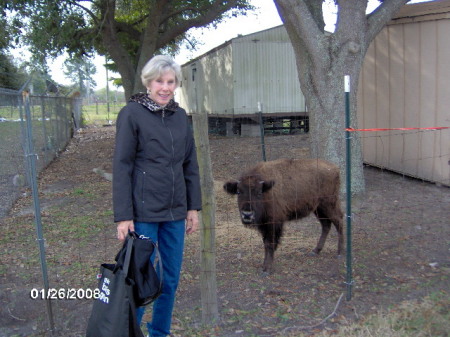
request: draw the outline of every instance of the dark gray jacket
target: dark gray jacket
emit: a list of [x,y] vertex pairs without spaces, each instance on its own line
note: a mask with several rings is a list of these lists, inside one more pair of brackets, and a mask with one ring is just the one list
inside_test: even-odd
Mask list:
[[137,94],[131,98],[129,102],[119,113],[116,126],[116,140],[113,164],[113,191],[114,221],[132,220],[140,222],[155,222],[179,220],[186,218],[187,210],[201,210],[201,196],[198,166],[194,141],[192,131],[185,110],[181,108],[173,100],[164,108],[159,107],[145,94]]

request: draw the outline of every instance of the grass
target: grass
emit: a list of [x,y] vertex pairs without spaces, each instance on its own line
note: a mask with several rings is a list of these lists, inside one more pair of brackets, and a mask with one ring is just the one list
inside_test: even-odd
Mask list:
[[[39,171],[53,159],[56,152],[63,149],[70,137],[70,132],[68,123],[70,113],[63,109],[57,118],[52,113],[51,117],[44,119],[41,118],[41,106],[32,105],[32,118],[31,122],[33,141],[33,151],[37,156],[36,166]],[[16,121],[20,119],[19,109],[16,107],[4,107],[0,109],[0,117],[8,118],[7,121],[0,122],[0,157],[3,157],[0,161],[0,173],[5,176],[8,175],[12,177],[16,175],[24,175],[24,149],[27,148],[26,142],[27,124]]]
[[[106,125],[114,123],[120,110],[125,104],[125,102],[111,102],[109,106],[105,103],[100,103],[82,106],[82,113],[83,125]],[[18,108],[14,106],[8,106],[6,107],[0,107],[0,117],[6,118],[10,121],[0,123],[0,129],[2,134],[12,127],[15,127],[13,123],[17,124],[20,128],[20,123],[14,122],[10,122],[14,120],[20,119],[20,112]],[[33,118],[39,118],[41,115],[41,105],[32,105],[32,114]]]
[[114,124],[118,114],[120,110],[126,103],[118,102],[120,103],[113,103],[109,105],[109,112],[108,109],[108,105],[104,104],[83,105],[82,112],[83,119],[84,125],[109,125]]
[[91,198],[91,199],[95,197],[93,193],[90,192],[85,189],[80,187],[81,188],[75,188],[73,192],[74,194],[75,195],[80,197]]
[[[360,337],[364,336],[383,337],[447,337],[450,330],[450,298],[447,293],[441,292],[432,294],[421,301],[407,301],[387,311],[380,311],[365,318],[362,322],[342,327],[333,337]],[[318,335],[318,337],[331,336],[327,332]]]
[[[40,114],[41,106],[33,106],[33,114],[34,118],[32,122],[34,143],[34,150],[41,160],[46,161],[40,165],[45,168],[48,160],[54,157],[49,155],[64,148],[67,140],[68,134],[63,121],[55,118],[45,121],[36,119]],[[0,151],[4,160],[0,160],[0,172],[4,175],[11,175],[11,177],[24,171],[24,160],[21,143],[23,142],[22,137],[23,130],[26,126],[18,122],[10,121],[5,122],[0,122],[0,132],[1,138],[0,147]],[[82,118],[85,125],[110,125],[114,124],[118,114],[124,103],[119,102],[110,104],[108,113],[108,106],[105,104],[83,105],[82,109]],[[12,120],[20,119],[19,110],[16,108],[4,107],[0,109],[0,117],[5,117]]]
[[[429,337],[447,337],[450,330],[450,296],[445,292],[440,292],[429,295],[420,301],[414,300],[406,301],[388,310],[381,310],[364,318],[359,322],[351,324],[344,324],[335,330],[325,330],[319,331],[320,327],[314,329],[315,337]],[[212,336],[221,336],[220,326],[206,326],[193,328],[189,327],[192,323],[187,316],[185,321],[178,319],[173,332],[175,337],[187,335],[193,337]],[[228,310],[225,314],[225,319],[230,322],[241,322],[242,326],[239,330],[250,332],[252,331],[251,320],[251,315],[257,315],[257,312],[247,312],[239,310]],[[301,327],[294,327],[287,330],[282,329],[275,336],[299,337],[311,336],[311,332]],[[281,319],[286,319],[285,325],[289,321],[289,317],[283,317],[285,314],[277,312]],[[249,321],[244,320],[248,315]]]
[[[99,185],[82,184],[67,193],[70,198],[80,198],[88,202],[80,206],[76,202],[62,209],[57,206],[49,208],[44,219],[44,226],[48,243],[49,263],[53,275],[58,273],[58,281],[68,282],[76,278],[70,285],[88,287],[96,282],[91,278],[98,270],[98,262],[89,256],[101,246],[110,244],[100,234],[105,227],[112,225],[105,218],[111,218],[112,213],[111,209],[91,210],[90,203],[102,197]],[[405,302],[388,310],[382,310],[366,317],[354,324],[339,321],[340,327],[332,335],[353,337],[366,336],[392,337],[403,336],[419,337],[424,336],[448,336],[450,300],[446,292],[439,292],[419,301]],[[22,240],[27,240],[23,247],[28,249],[13,262],[23,263],[26,268],[16,269],[22,271],[32,267],[38,268],[37,255],[30,254],[36,245],[34,237],[34,227],[30,218],[26,218],[25,224],[14,223],[0,240],[3,255],[10,255],[8,241],[18,236]],[[191,316],[199,316],[200,308],[193,306],[188,314],[181,313],[175,318],[174,336],[211,337],[225,335],[223,329],[227,329],[227,323],[223,328],[219,326],[199,326]],[[245,331],[247,336],[258,336],[251,333],[256,330],[253,319],[261,312],[257,307],[253,310],[232,309],[228,308],[221,312],[223,318],[232,323],[237,321],[236,336]],[[272,325],[267,327],[268,331],[277,331],[279,336],[311,336],[311,331],[297,329],[289,330],[289,334],[283,332],[284,327],[293,324],[291,320],[296,313],[289,311],[288,301],[287,305],[273,311],[273,315],[279,319]],[[103,112],[86,108],[86,117],[102,126],[113,114],[108,115],[105,107]],[[309,305],[314,316],[324,317],[320,304],[314,302],[301,305]],[[369,268],[366,264],[359,262],[355,266],[364,276]],[[316,337],[332,336],[330,332],[320,331],[324,327],[320,326],[314,333]],[[79,207],[79,215],[66,212],[69,207]],[[314,267],[317,261],[307,259],[304,264]],[[229,228],[218,229],[218,234],[226,235]],[[273,277],[280,282],[284,279],[280,273]],[[0,263],[0,274],[6,271],[6,267]],[[258,288],[258,283],[250,283],[249,288]],[[240,275],[253,275],[253,270],[247,273],[240,271]],[[432,288],[432,281],[428,284],[421,284],[427,288]],[[260,244],[260,238],[254,236],[253,240]],[[53,248],[55,242],[59,243],[61,247]],[[250,254],[244,253],[243,258],[247,259]],[[332,283],[326,286],[340,287]],[[218,279],[219,285],[224,281]],[[86,252],[86,256],[79,255]],[[13,131],[9,130],[13,136]]]

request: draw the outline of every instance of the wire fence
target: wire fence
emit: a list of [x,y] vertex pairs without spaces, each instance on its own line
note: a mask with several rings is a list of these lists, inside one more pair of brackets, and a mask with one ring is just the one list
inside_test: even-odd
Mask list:
[[[6,89],[0,89],[0,218],[5,216],[15,200],[21,195],[24,186],[30,186],[30,178],[26,168],[26,159],[24,155],[26,140],[26,122],[24,101],[22,93]],[[74,130],[79,127],[81,118],[81,99],[62,97],[40,96],[31,96],[29,101],[30,107],[33,142],[37,157],[36,165],[37,173],[41,172],[66,146],[73,134]]]
[[[446,250],[441,239],[449,236],[448,215],[450,211],[450,176],[433,176],[434,182],[424,178],[430,161],[439,163],[448,161],[450,155],[448,145],[445,141],[450,134],[449,128],[433,130],[413,130],[389,132],[360,132],[361,141],[370,145],[374,138],[378,141],[378,156],[382,156],[382,165],[364,167],[366,191],[362,196],[354,196],[352,217],[353,222],[354,279],[353,283],[355,299],[351,305],[361,314],[365,309],[363,302],[375,307],[390,300],[405,300],[440,291],[446,293],[449,289],[448,283],[440,282],[448,277],[449,260],[442,256]],[[243,313],[250,311],[259,306],[258,314],[246,316],[254,334],[264,334],[264,329],[258,330],[258,326],[273,327],[283,320],[261,321],[258,316],[268,317],[274,312],[285,318],[285,325],[312,326],[328,315],[341,294],[345,292],[345,262],[335,259],[337,240],[336,230],[332,229],[320,258],[308,255],[315,246],[320,235],[320,224],[314,216],[297,221],[286,221],[282,241],[275,254],[276,276],[260,282],[257,277],[264,259],[264,247],[259,231],[246,228],[241,222],[236,199],[224,193],[222,186],[226,180],[236,181],[242,172],[261,160],[262,147],[258,137],[245,137],[225,138],[215,137],[210,140],[216,191],[217,210],[215,226],[216,236],[217,276],[219,281],[218,296],[231,303],[225,308]],[[288,136],[266,137],[265,146],[268,160],[283,158],[309,158],[309,137],[306,133]],[[419,151],[409,151],[408,146],[399,142],[399,133],[410,141],[415,138],[415,149],[422,148],[431,143],[436,147],[425,156]],[[402,149],[396,157],[389,144],[394,144]],[[412,160],[417,170],[409,174]],[[233,274],[234,282],[223,279]],[[281,336],[280,329],[269,336]],[[341,182],[345,185],[345,178],[341,176]],[[303,336],[299,333],[291,336]]]
[[[247,135],[227,137],[210,134],[210,144],[217,205],[216,222],[218,296],[221,303],[220,312],[225,322],[225,331],[217,336],[233,335],[235,331],[246,330],[242,335],[282,335],[283,328],[296,324],[312,325],[314,319],[320,320],[330,312],[343,289],[344,281],[343,264],[335,259],[337,239],[333,229],[319,260],[307,255],[315,246],[320,233],[320,225],[314,217],[287,223],[282,242],[275,255],[275,277],[261,278],[257,276],[264,256],[262,240],[258,231],[246,228],[241,224],[235,197],[227,195],[222,188],[224,181],[238,178],[242,171],[262,160],[262,142],[253,125]],[[112,223],[110,182],[91,170],[99,167],[109,174],[114,138],[114,128],[89,128],[77,133],[56,165],[45,174],[41,192],[46,205],[44,227],[51,289],[65,291],[61,294],[55,293],[54,310],[57,335],[83,336],[92,301],[88,292],[94,290],[99,264],[112,260],[119,246]],[[427,292],[444,288],[438,279],[447,280],[435,265],[450,268],[443,252],[448,248],[434,243],[449,235],[448,219],[450,189],[388,170],[390,160],[386,158],[383,170],[365,167],[367,192],[355,202],[354,216],[355,278],[355,292],[357,296],[364,294],[364,302],[359,296],[353,303],[356,312],[364,314],[362,302],[377,304],[383,294],[407,297],[409,287],[417,294],[422,288]],[[17,331],[27,331],[27,336],[50,336],[44,302],[29,297],[43,298],[36,242],[30,233],[34,230],[30,215],[19,212],[6,223],[0,258],[0,270],[5,278],[0,299],[5,304],[0,320],[0,335],[22,335]],[[186,254],[174,318],[174,336],[203,336],[193,326],[198,325],[200,251],[197,238],[187,237]],[[263,143],[267,159],[309,157],[309,135],[302,131],[266,137]],[[424,142],[429,138],[446,139],[449,129],[426,132],[412,131]],[[387,144],[396,140],[397,134],[383,133],[376,136],[384,150],[379,153],[388,153]],[[439,145],[432,157],[447,158],[446,147]],[[24,152],[21,145],[14,151],[19,152],[16,162],[24,167]],[[371,141],[373,134],[361,134],[362,141]],[[429,159],[416,153],[418,165]],[[35,141],[35,150],[40,158],[41,143]],[[38,123],[41,117],[34,113]],[[440,181],[444,186],[449,181]]]

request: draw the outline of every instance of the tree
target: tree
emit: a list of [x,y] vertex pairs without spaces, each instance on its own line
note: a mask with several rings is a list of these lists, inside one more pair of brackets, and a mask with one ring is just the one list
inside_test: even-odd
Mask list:
[[26,89],[31,90],[33,94],[44,94],[46,91],[46,80],[50,77],[42,73],[33,65],[23,61],[14,57],[4,50],[0,50],[0,88],[4,88],[14,90]]
[[65,51],[74,56],[90,55],[95,51],[113,61],[117,71],[121,76],[126,96],[143,89],[139,75],[146,62],[155,54],[164,52],[173,54],[177,52],[179,44],[188,37],[187,32],[190,28],[218,23],[228,15],[239,15],[251,8],[247,0],[137,0],[54,0],[43,1],[23,0],[0,0],[3,11],[9,11],[13,19],[11,33],[17,38],[24,34],[25,42],[31,46],[32,55],[42,58],[58,55]]
[[[20,81],[17,76],[18,72],[16,68],[11,59],[12,57],[6,53],[2,50],[0,50],[0,88],[4,88],[16,90],[20,88]],[[22,80],[23,80],[23,76],[20,76]]]
[[117,104],[121,106],[125,105],[126,103],[123,91],[115,90],[109,90],[108,93],[106,88],[102,88],[95,91],[94,94],[97,102],[103,103],[108,102],[112,104]]
[[94,64],[86,57],[80,58],[71,58],[67,59],[64,63],[66,70],[64,74],[75,83],[79,84],[78,85],[78,89],[84,97],[88,97],[95,87],[96,83],[92,77],[96,72],[96,68]]
[[[325,26],[322,5],[325,0],[274,0],[275,4],[289,35],[295,53],[298,73],[301,89],[305,97],[309,112],[311,136],[311,156],[326,159],[338,164],[341,168],[341,176],[345,176],[345,117],[344,75],[350,75],[350,96],[351,126],[357,126],[356,116],[357,94],[359,75],[367,49],[372,41],[393,16],[409,0],[385,0],[371,14],[366,14],[368,0],[335,0],[338,10],[336,25],[334,33],[325,32]],[[365,187],[364,182],[360,141],[354,132],[352,143],[352,190],[356,193],[364,191]]]
[[14,63],[12,56],[7,52],[8,47],[10,42],[8,38],[7,31],[8,24],[6,19],[4,16],[0,16],[0,88],[16,89],[20,88],[20,80],[23,80],[23,75],[22,73],[19,80],[19,76],[13,76],[18,73],[17,68]]

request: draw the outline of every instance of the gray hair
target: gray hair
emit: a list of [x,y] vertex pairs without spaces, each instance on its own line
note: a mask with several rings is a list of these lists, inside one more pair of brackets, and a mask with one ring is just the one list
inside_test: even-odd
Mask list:
[[166,72],[166,71],[171,70],[174,72],[175,76],[176,84],[179,85],[181,81],[181,68],[170,56],[164,55],[157,55],[150,59],[145,65],[142,70],[141,75],[142,84],[146,87],[152,81],[158,78]]

